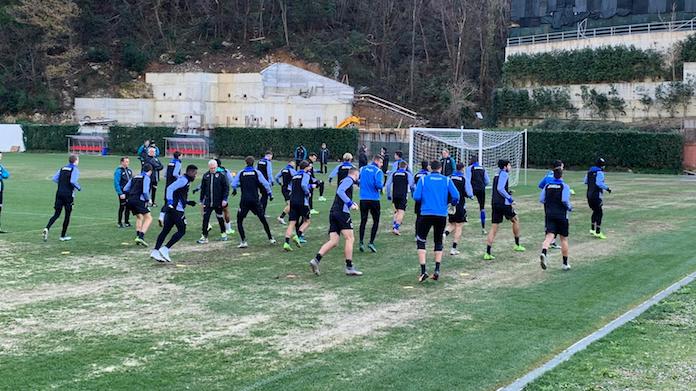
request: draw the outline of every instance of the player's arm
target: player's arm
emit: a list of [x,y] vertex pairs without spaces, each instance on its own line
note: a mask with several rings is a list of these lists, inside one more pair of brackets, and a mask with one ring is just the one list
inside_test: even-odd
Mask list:
[[283,170],[281,170],[274,176],[274,180],[278,185],[282,186],[281,177],[282,179],[282,174]]
[[464,177],[467,183],[470,183],[471,181],[471,166],[468,166],[465,168]]
[[485,186],[488,186],[490,183],[490,178],[487,171],[484,170],[484,182]]
[[589,176],[585,175],[583,181],[583,182],[586,186],[588,183],[588,177]]
[[376,170],[375,179],[375,184],[376,190],[380,191],[383,189],[384,185],[384,173],[380,170]]
[[562,197],[562,201],[566,207],[567,211],[572,211],[572,205],[570,199],[571,196],[570,187],[567,183],[563,185]]
[[540,203],[545,204],[546,199],[546,195],[545,186],[541,191],[540,193],[539,200]]
[[311,179],[310,175],[303,175],[303,180],[302,178],[301,185],[302,189],[304,192],[304,194],[308,196],[310,193],[310,179]]
[[341,166],[340,164],[333,169],[329,175],[328,180],[330,184],[335,176],[336,177],[339,170]]
[[132,179],[130,179],[126,184],[123,189],[123,191],[127,193],[128,192],[130,191],[132,184]]
[[184,175],[181,174],[181,162],[177,162],[175,163],[174,172],[174,177],[177,178],[178,178]]
[[408,170],[406,171],[408,183],[408,190],[412,192],[415,184],[414,181],[414,177],[412,173]]
[[269,196],[272,195],[272,190],[271,185],[260,172],[259,173],[257,169],[257,176],[259,181],[266,191]]
[[511,195],[505,190],[505,185],[508,181],[508,176],[507,172],[503,171],[501,171],[499,175],[498,183],[497,188],[498,193],[504,197],[508,202],[512,203],[513,199]]
[[610,188],[605,184],[605,177],[604,172],[598,170],[596,180],[596,185],[600,188],[609,192],[611,192]]
[[349,209],[353,204],[353,203],[346,193],[347,189],[351,187],[353,185],[352,180],[347,180],[350,178],[345,178],[339,185],[336,193],[339,197],[346,205]]
[[145,200],[146,201],[150,201],[150,194],[151,180],[150,176],[146,175],[143,178],[143,193]]
[[391,200],[392,194],[392,189],[391,189],[393,181],[393,175],[389,175],[386,183],[385,186],[387,193],[387,199],[390,200]]
[[[469,181],[465,179],[465,189],[466,195],[469,199],[473,199],[474,195],[473,194],[473,189],[470,181]],[[462,197],[465,195],[461,195]]]
[[76,166],[72,171],[70,181],[73,187],[79,191],[81,191],[81,187],[79,183],[78,184],[79,175],[79,171]]
[[178,177],[171,185],[167,187],[165,192],[166,194],[167,206],[174,207],[174,192],[182,188],[188,184],[188,180],[183,176]]
[[[272,178],[273,176],[272,165],[271,161],[269,161],[267,162],[266,173],[268,178]],[[263,179],[271,186],[273,186],[273,181],[270,181],[270,184],[264,177]]]
[[238,173],[238,175],[234,176],[231,182],[231,186],[233,190],[236,190],[239,186],[240,179],[241,173]]
[[418,182],[416,186],[416,189],[413,194],[413,199],[416,201],[420,201],[422,200],[423,188],[424,178],[421,178]]
[[11,176],[10,175],[9,171],[6,170],[4,166],[0,165],[0,177],[3,179],[7,179]]
[[460,198],[460,194],[456,187],[451,179],[448,178],[448,191],[451,198],[451,204],[456,206],[459,202]]
[[59,180],[61,169],[59,169],[54,175],[52,178],[52,181],[56,183],[60,182],[59,181]]
[[120,170],[121,169],[117,168],[114,173],[113,182],[115,191],[118,196],[120,196],[123,194],[122,190],[120,186]]
[[546,175],[539,181],[538,186],[539,189],[544,189],[547,183],[548,179],[548,175]]

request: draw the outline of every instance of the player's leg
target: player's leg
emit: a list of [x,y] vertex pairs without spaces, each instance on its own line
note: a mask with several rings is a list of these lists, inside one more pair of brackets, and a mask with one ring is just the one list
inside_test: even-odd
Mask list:
[[492,223],[491,226],[490,230],[488,233],[486,243],[487,241],[487,247],[486,252],[484,255],[484,260],[492,260],[496,258],[491,254],[493,244],[499,228],[499,224],[497,223]]
[[157,183],[153,182],[151,182],[151,202],[152,206],[156,206],[156,204],[154,200],[156,199],[157,190],[158,186]]
[[597,238],[602,239],[606,239],[606,235],[601,231],[601,227],[603,218],[603,207],[602,202],[600,199],[596,207],[597,208],[596,225],[596,234]]
[[481,192],[476,192],[476,197],[479,205],[480,213],[480,219],[482,231],[482,234],[486,234],[485,227],[486,220],[485,203],[485,191],[479,191]]
[[323,202],[327,200],[326,199],[324,196],[325,182],[323,181],[318,181],[318,186],[320,197],[319,196],[319,201]]
[[596,202],[592,199],[588,198],[588,205],[592,211],[591,218],[591,226],[590,233],[592,236],[596,236],[597,217],[597,213]]
[[290,244],[291,237],[297,246],[301,248],[301,243],[297,234],[296,234],[298,222],[302,213],[303,206],[293,205],[291,204],[288,216],[289,220],[285,235],[285,242],[282,248],[286,251],[292,251]]
[[365,200],[360,200],[360,215],[359,238],[359,248],[360,252],[364,252],[364,240],[365,232],[369,214],[369,203]]
[[395,214],[394,223],[394,232],[396,235],[400,235],[400,232],[399,232],[401,224],[402,224],[405,212],[405,210],[403,209],[397,209]]
[[302,238],[307,231],[311,223],[310,211],[306,210],[305,211],[305,216],[303,216],[303,221],[301,226],[300,227],[299,232],[299,236]]
[[264,215],[267,208],[268,202],[268,194],[264,191],[260,199],[260,205],[262,209]]
[[230,208],[229,204],[223,208],[223,218],[225,222],[225,231],[227,235],[232,235],[236,232],[235,231],[232,227]]
[[44,240],[46,240],[47,233],[55,222],[60,216],[62,212],[63,206],[63,201],[61,197],[57,195],[54,204],[54,214],[49,220],[44,230]]
[[370,241],[368,244],[368,248],[373,252],[377,252],[376,248],[374,244],[379,227],[380,218],[381,212],[381,205],[379,201],[372,201],[370,208],[370,214],[373,221],[373,225],[371,230]]
[[453,255],[457,255],[459,254],[459,250],[457,248],[459,242],[461,238],[463,229],[463,223],[455,223],[453,229],[453,237],[452,248],[450,254]]
[[269,241],[271,244],[275,244],[276,242],[271,232],[267,219],[265,215],[265,209],[262,210],[264,211],[258,210],[260,211],[252,211],[258,218],[261,223]]
[[426,266],[426,249],[427,237],[432,226],[432,221],[431,216],[421,216],[421,221],[420,219],[419,225],[416,229],[416,239],[418,259],[420,267],[419,283],[428,279],[429,277]]
[[286,200],[286,204],[277,220],[281,225],[285,225],[287,223],[284,219],[287,215],[289,213],[290,205],[289,207],[288,195],[287,197],[284,191],[283,193],[284,197]]
[[543,270],[546,270],[547,266],[547,254],[551,243],[554,239],[554,235],[553,231],[556,230],[551,225],[547,218],[546,228],[547,230],[544,241],[542,243],[542,247],[540,255],[540,265]]
[[146,212],[148,213],[143,214],[143,220],[141,233],[144,235],[148,231],[150,226],[152,222],[152,217],[150,212]]
[[[344,239],[344,245],[345,271],[346,275],[353,276],[362,276],[363,272],[357,270],[353,264],[353,248],[355,239],[354,238],[354,233],[353,228],[341,230],[341,234]],[[352,227],[352,222],[346,225]],[[350,217],[347,218],[350,220]]]
[[65,212],[62,227],[60,240],[70,240],[71,238],[67,235],[67,231],[70,224],[70,221],[73,208],[73,201],[72,197],[64,203],[64,208]]
[[123,228],[123,218],[125,206],[123,200],[119,197],[117,197],[119,205],[118,209],[117,218],[117,225],[119,228]]
[[512,231],[514,236],[515,244],[514,250],[520,252],[525,251],[525,249],[520,243],[521,229],[520,220],[518,215],[514,215],[510,220],[512,224]]
[[213,211],[215,211],[215,215],[220,229],[220,240],[222,241],[226,241],[227,239],[226,226],[225,222],[224,217],[223,207],[218,207]]
[[162,229],[158,235],[155,244],[154,248],[151,252],[150,257],[154,260],[160,262],[165,262],[166,259],[159,250],[163,247],[164,241],[171,231],[175,224],[175,219],[173,215],[175,211],[170,211],[169,213],[165,213]]
[[446,224],[446,217],[437,216],[433,221],[434,239],[434,247],[435,269],[432,277],[434,281],[439,279],[440,269],[441,264],[443,255],[443,244],[444,232]]
[[563,267],[562,265],[563,270],[570,270],[570,266],[568,261],[569,251],[568,237],[566,236],[562,236],[562,234],[560,238],[561,242],[561,249],[563,260]]
[[241,203],[237,215],[237,229],[239,233],[241,243],[239,244],[241,245],[246,243],[246,238],[244,226],[243,227],[243,222],[247,215],[249,211],[248,207],[245,203]]
[[202,237],[197,241],[199,244],[203,244],[208,243],[208,231],[209,233],[208,227],[210,223],[210,218],[213,211],[213,208],[204,205],[203,212],[201,229]]

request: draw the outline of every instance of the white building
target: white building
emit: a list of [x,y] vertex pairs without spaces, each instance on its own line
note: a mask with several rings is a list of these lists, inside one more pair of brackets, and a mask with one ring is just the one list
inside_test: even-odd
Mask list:
[[146,73],[146,82],[151,85],[154,99],[75,98],[75,111],[78,120],[104,118],[116,120],[119,124],[136,125],[170,125],[182,128],[210,128],[222,126],[235,127],[334,127],[344,119],[352,115],[354,89],[347,85],[288,64],[276,63],[257,73],[230,74],[194,73]]

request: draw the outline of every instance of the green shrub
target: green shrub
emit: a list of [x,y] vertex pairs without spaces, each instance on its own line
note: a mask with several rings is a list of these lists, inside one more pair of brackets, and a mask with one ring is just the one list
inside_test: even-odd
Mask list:
[[682,169],[683,139],[681,135],[675,132],[654,133],[631,130],[610,131],[602,130],[593,132],[570,130],[530,129],[528,133],[528,154],[529,164],[533,166],[546,167],[555,159],[562,159],[568,167],[588,168],[600,156],[606,159],[609,167],[631,169],[635,171],[677,173]]
[[109,130],[109,147],[112,153],[131,155],[136,153],[138,148],[146,139],[153,140],[159,147],[163,155],[164,153],[164,137],[173,137],[175,129],[167,127],[134,127],[112,126]]
[[90,62],[97,63],[104,63],[110,61],[110,56],[109,52],[105,49],[100,47],[90,47],[86,53],[86,60]]
[[139,72],[143,72],[146,68],[149,62],[150,58],[147,52],[138,47],[135,44],[129,43],[124,46],[122,56],[122,60],[123,66],[129,70]]
[[78,125],[46,125],[27,124],[22,125],[24,136],[25,148],[30,151],[50,151],[67,152],[68,148],[68,138],[65,136],[77,134]]
[[345,129],[323,128],[316,129],[298,128],[289,129],[285,128],[264,129],[256,128],[215,128],[212,136],[215,153],[221,156],[231,156],[240,157],[249,155],[259,156],[269,149],[279,158],[288,158],[292,156],[297,145],[304,144],[310,152],[318,153],[322,142],[326,143],[335,158],[346,152],[355,153],[359,142],[359,134],[357,129]]

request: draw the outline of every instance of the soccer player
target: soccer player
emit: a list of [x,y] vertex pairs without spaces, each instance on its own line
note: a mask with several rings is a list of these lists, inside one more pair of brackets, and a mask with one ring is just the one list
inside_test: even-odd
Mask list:
[[68,241],[72,239],[67,234],[74,202],[75,190],[81,191],[81,187],[78,182],[80,174],[78,169],[79,159],[77,155],[71,155],[68,160],[68,164],[57,171],[52,180],[58,185],[55,198],[54,209],[54,214],[48,222],[42,233],[44,242],[48,240],[48,234],[51,227],[60,216],[63,209],[65,210],[65,214],[60,239],[62,241]]
[[[285,251],[292,251],[290,244],[291,237],[299,248],[302,244],[300,238],[308,229],[311,222],[311,216],[309,212],[309,201],[311,186],[311,177],[309,173],[312,164],[305,160],[300,163],[297,172],[293,176],[289,185],[290,197],[289,203],[290,207],[289,212],[289,223],[286,230],[285,241],[283,247]],[[300,227],[296,231],[296,224]]]
[[414,200],[421,201],[421,217],[416,230],[416,237],[418,257],[420,268],[419,282],[423,282],[429,278],[426,268],[426,248],[427,236],[432,228],[434,232],[434,248],[435,268],[432,279],[438,281],[443,253],[443,236],[447,220],[449,198],[452,205],[458,205],[460,195],[451,179],[441,174],[440,161],[434,160],[430,165],[432,172],[419,181],[413,194]]
[[[273,185],[273,176],[272,163],[273,153],[270,151],[266,151],[263,158],[260,159],[257,164],[257,168],[268,184],[272,187]],[[262,192],[260,203],[262,209],[262,213],[266,218],[269,217],[265,215],[269,198],[269,194],[266,192]]]
[[126,184],[130,181],[133,176],[133,172],[129,167],[129,158],[124,156],[120,160],[120,165],[115,170],[113,179],[114,187],[118,198],[119,204],[117,223],[119,228],[131,227],[129,220],[130,214],[127,207],[127,195],[123,190]]
[[[229,237],[229,235],[234,235],[235,231],[232,227],[230,212],[229,210],[230,208],[229,204],[223,208],[223,218],[225,222],[226,233]],[[230,187],[236,176],[236,172],[231,172],[223,166],[221,161],[219,158],[215,158],[216,162],[218,163],[218,167],[217,171],[225,175],[228,181],[228,184]],[[212,229],[211,224],[207,228]]]
[[308,159],[308,152],[306,147],[302,144],[300,144],[295,150],[294,152],[294,156],[296,167],[299,167],[301,161]]
[[213,159],[208,162],[209,171],[203,175],[201,183],[201,192],[199,200],[203,208],[202,237],[196,242],[199,244],[208,244],[209,225],[211,215],[214,211],[220,228],[220,240],[224,241],[228,240],[223,210],[228,203],[229,189],[229,182],[227,176],[217,170],[218,166],[217,161]]
[[151,176],[151,182],[150,180],[151,187],[150,192],[151,190],[150,205],[153,207],[157,207],[155,200],[160,176],[160,172],[164,167],[157,156],[158,152],[154,147],[150,147],[147,152],[147,156],[145,159],[145,164],[150,164],[152,168],[153,172]]
[[[4,180],[9,179],[10,175],[10,174],[2,164],[0,164],[0,217],[3,207],[3,198],[4,184]],[[5,233],[7,232],[2,229],[1,221],[0,219],[0,233]],[[2,152],[0,152],[0,163],[2,160]]]
[[330,211],[329,224],[329,239],[320,249],[316,255],[310,262],[310,266],[314,274],[319,275],[320,273],[319,265],[323,257],[332,249],[338,246],[341,235],[344,237],[345,243],[344,253],[345,259],[345,274],[349,276],[360,276],[364,273],[357,271],[352,262],[354,240],[353,227],[350,211],[359,209],[357,204],[352,201],[353,187],[357,182],[358,176],[358,168],[351,168],[348,172],[346,177],[339,183],[334,201]]
[[320,171],[323,175],[324,174],[328,173],[328,164],[330,157],[330,152],[328,148],[327,147],[326,143],[322,143],[319,155],[320,167]]
[[554,174],[554,178],[546,183],[540,194],[540,202],[544,204],[546,237],[542,245],[540,257],[540,264],[542,269],[546,271],[547,265],[547,253],[549,246],[555,239],[556,235],[560,236],[563,261],[562,267],[565,271],[570,270],[570,266],[568,262],[569,213],[573,210],[570,200],[570,187],[562,181],[563,167],[557,167],[553,169]]
[[148,151],[150,146],[151,141],[148,139],[146,139],[141,146],[140,145],[137,151],[138,160],[140,160],[141,164],[141,169],[145,162],[145,161],[148,155]]
[[591,227],[590,234],[599,239],[606,239],[606,235],[601,231],[601,227],[603,215],[603,196],[605,191],[611,194],[612,190],[606,185],[605,180],[604,170],[606,163],[603,158],[599,158],[594,166],[589,169],[583,181],[587,186],[587,198],[589,206],[593,212],[591,218]]
[[173,157],[167,165],[165,172],[165,185],[164,204],[160,212],[158,222],[161,228],[163,226],[165,214],[167,206],[166,188],[177,180],[181,175],[181,163],[180,159],[181,154],[178,150],[173,153]]
[[450,255],[457,255],[460,253],[457,247],[458,243],[461,238],[463,225],[467,221],[466,198],[473,199],[473,190],[471,184],[466,178],[464,173],[465,165],[462,163],[457,163],[456,170],[450,178],[454,184],[460,195],[459,201],[455,207],[454,213],[450,214],[448,218],[450,226],[445,231],[446,237],[451,230],[453,233],[453,238],[452,247],[450,251]]
[[358,156],[359,168],[361,169],[368,164],[367,148],[365,144],[362,144],[359,149]]
[[399,236],[400,232],[399,230],[404,217],[405,211],[407,206],[408,192],[413,188],[414,184],[413,176],[410,171],[407,170],[407,161],[401,160],[397,169],[388,178],[385,186],[387,190],[387,199],[393,202],[395,209],[393,220],[393,234]]
[[259,199],[259,191],[266,195],[267,199],[273,200],[271,184],[265,179],[263,173],[253,167],[254,161],[254,157],[248,156],[245,160],[246,166],[235,178],[232,183],[232,195],[236,195],[238,187],[241,187],[241,196],[237,218],[237,226],[241,241],[237,248],[247,248],[248,244],[246,238],[243,222],[249,212],[250,212],[258,217],[267,235],[270,244],[275,244],[276,242],[271,233],[268,223],[264,214],[265,210]]
[[149,245],[144,241],[144,237],[151,225],[152,219],[148,205],[151,201],[150,188],[151,190],[151,178],[153,174],[153,168],[149,163],[145,163],[140,174],[131,178],[131,180],[125,185],[123,190],[128,196],[127,206],[129,210],[136,218],[136,233],[135,244],[147,247]]
[[[546,186],[546,185],[554,180],[554,171],[558,168],[564,169],[564,163],[560,160],[555,160],[552,165],[552,169],[548,171],[546,175],[541,179],[538,185],[539,190],[543,190]],[[560,247],[556,242],[557,235],[555,235],[553,240],[550,244],[550,248],[555,249],[559,249]]]
[[311,177],[311,182],[313,185],[311,190],[310,199],[310,213],[313,215],[319,214],[319,212],[313,208],[313,189],[318,187],[320,195],[319,200],[321,202],[328,201],[324,196],[325,185],[324,181],[320,180],[316,177],[314,167],[318,159],[317,154],[313,152],[309,154],[309,162],[311,166],[309,173]]
[[[430,163],[426,160],[421,161],[421,170],[414,175],[414,191],[415,187],[422,177],[426,176],[430,173],[429,168]],[[414,211],[416,215],[416,226],[418,226],[418,222],[420,217],[421,207],[421,201],[414,201],[415,207]]]
[[479,204],[481,228],[482,235],[486,235],[487,233],[485,229],[486,218],[485,205],[485,196],[486,186],[490,185],[490,180],[485,168],[480,165],[477,156],[472,156],[469,162],[469,165],[466,169],[465,175],[467,182],[471,184],[474,194]]
[[383,146],[380,150],[380,155],[382,158],[382,167],[381,169],[385,175],[388,173],[389,165],[389,158],[387,148]]
[[[184,175],[180,176],[171,184],[167,186],[165,190],[166,198],[165,206],[166,210],[163,228],[157,238],[155,246],[150,255],[151,258],[159,262],[172,262],[169,251],[186,233],[186,225],[185,210],[186,206],[195,206],[197,202],[188,200],[188,196],[190,184],[195,180],[198,168],[194,165],[187,165]],[[167,243],[163,246],[165,240],[173,228],[177,227],[177,232],[173,234]]]
[[290,207],[289,205],[290,195],[289,186],[291,182],[292,178],[296,173],[295,168],[295,164],[294,160],[290,160],[286,166],[275,176],[275,180],[281,187],[281,192],[283,196],[286,203],[285,207],[280,215],[276,220],[282,225],[286,225],[285,217],[289,212]]
[[[406,162],[404,159],[404,153],[400,151],[396,151],[395,153],[394,151],[394,163],[392,163],[391,170],[389,171],[390,173],[395,172],[399,169],[399,164],[401,164],[401,162]],[[407,164],[406,169],[406,170],[411,171]]]
[[330,184],[332,182],[333,178],[337,178],[337,184],[339,184],[346,178],[348,173],[350,169],[354,167],[352,163],[353,157],[351,153],[345,153],[342,157],[342,163],[334,168],[329,175],[328,180]]
[[440,159],[440,163],[442,167],[442,174],[446,176],[451,176],[456,169],[456,163],[455,159],[451,157],[448,149],[443,149],[442,154],[441,152],[442,158]]
[[520,243],[520,226],[519,219],[513,207],[514,201],[508,189],[509,172],[511,168],[510,160],[502,159],[498,161],[499,172],[494,178],[493,182],[492,199],[492,226],[487,238],[487,249],[484,255],[484,260],[492,260],[496,258],[490,252],[498,230],[499,224],[503,222],[503,218],[511,221],[513,234],[515,239],[515,244],[514,251],[522,252],[526,250]]
[[368,216],[372,216],[373,223],[371,231],[370,241],[367,246],[371,252],[376,253],[377,251],[374,242],[378,231],[381,211],[380,199],[384,181],[384,174],[382,170],[383,164],[383,158],[380,154],[373,158],[373,162],[360,170],[360,208],[361,220],[359,230],[359,252],[365,252],[364,239]]

